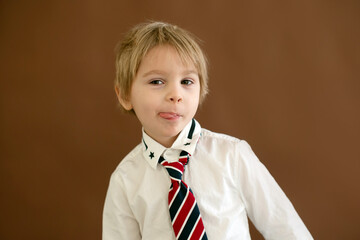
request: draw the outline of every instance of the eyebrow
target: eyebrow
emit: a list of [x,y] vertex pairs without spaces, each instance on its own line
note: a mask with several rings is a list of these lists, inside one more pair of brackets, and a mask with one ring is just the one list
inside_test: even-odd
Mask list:
[[[157,74],[161,75],[165,74],[165,72],[160,70],[152,70],[148,72],[147,72],[142,75],[142,77],[146,77],[153,74]],[[182,75],[185,75],[194,74],[198,75],[198,72],[195,70],[187,70],[183,72],[182,71]]]

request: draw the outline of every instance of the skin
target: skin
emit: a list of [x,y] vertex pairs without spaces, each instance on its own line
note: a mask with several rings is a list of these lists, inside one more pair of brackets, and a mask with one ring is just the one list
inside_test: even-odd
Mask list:
[[176,139],[179,134],[195,115],[199,104],[200,92],[200,83],[198,73],[193,63],[189,62],[184,63],[174,47],[167,45],[160,45],[151,49],[143,58],[132,84],[130,96],[127,100],[121,96],[118,88],[115,88],[120,103],[125,109],[129,110],[133,109],[147,134],[165,147],[170,147]]

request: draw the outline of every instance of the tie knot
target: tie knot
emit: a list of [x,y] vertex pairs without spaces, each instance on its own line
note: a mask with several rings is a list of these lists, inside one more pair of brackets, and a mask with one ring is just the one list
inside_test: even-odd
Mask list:
[[159,163],[165,167],[171,179],[177,181],[181,181],[184,170],[184,167],[187,163],[189,158],[189,154],[185,151],[180,152],[179,161],[169,163],[161,156],[159,159]]

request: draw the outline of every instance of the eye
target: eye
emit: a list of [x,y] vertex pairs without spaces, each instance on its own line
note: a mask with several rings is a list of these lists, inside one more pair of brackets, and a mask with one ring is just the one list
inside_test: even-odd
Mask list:
[[154,80],[153,80],[149,83],[155,85],[159,85],[163,84],[163,81],[158,79]]
[[194,84],[193,83],[193,81],[189,79],[185,79],[181,81],[181,84],[188,85]]

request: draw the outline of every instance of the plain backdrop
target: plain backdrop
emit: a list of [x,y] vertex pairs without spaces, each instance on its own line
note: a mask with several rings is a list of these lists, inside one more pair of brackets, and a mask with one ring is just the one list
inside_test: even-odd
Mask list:
[[[141,126],[133,116],[122,114],[118,108],[113,88],[114,72],[114,47],[128,29],[138,23],[148,20],[159,20],[174,23],[192,32],[199,37],[210,61],[210,94],[196,116],[203,127],[247,140],[260,159],[267,167],[290,199],[315,239],[360,239],[359,220],[360,149],[359,145],[360,101],[360,1],[337,0],[267,1],[164,0],[106,1],[95,0],[79,1],[54,0],[44,1],[0,1],[0,239],[7,240],[29,239],[101,239],[102,209],[110,176],[123,157],[141,140]],[[252,226],[253,239],[263,239]]]

